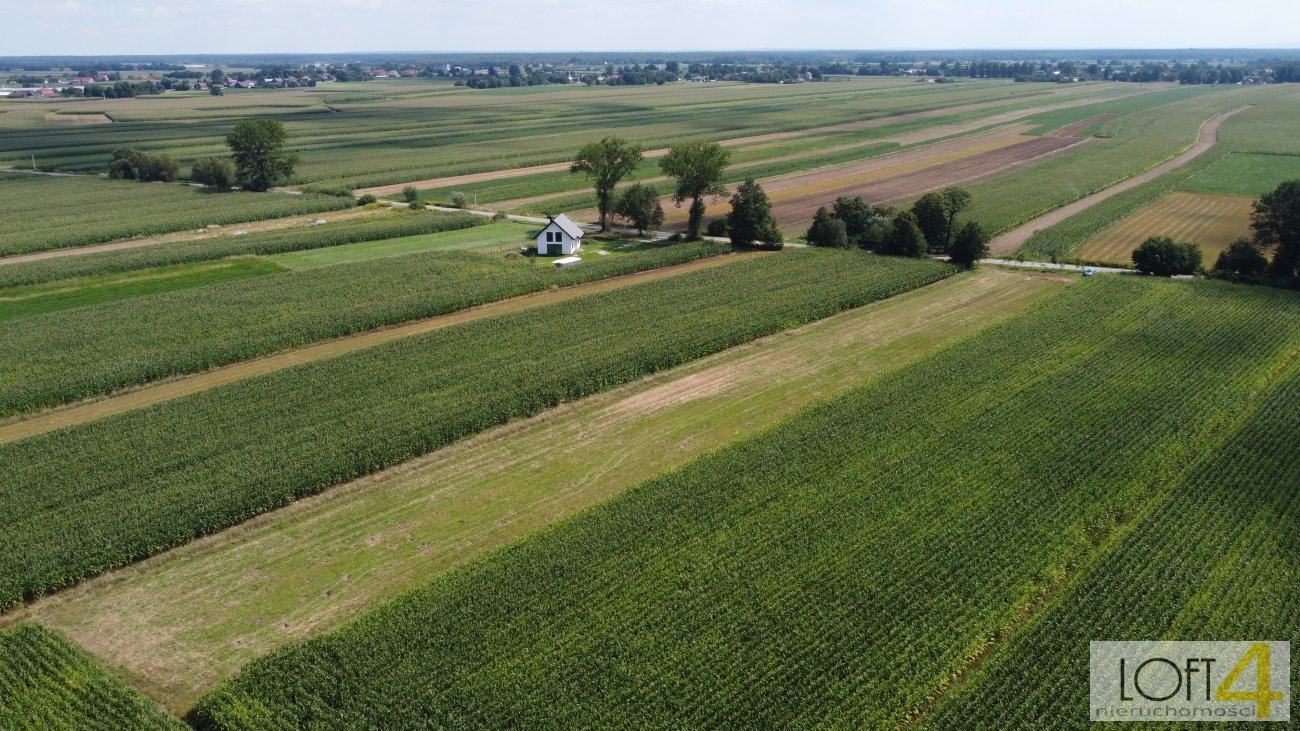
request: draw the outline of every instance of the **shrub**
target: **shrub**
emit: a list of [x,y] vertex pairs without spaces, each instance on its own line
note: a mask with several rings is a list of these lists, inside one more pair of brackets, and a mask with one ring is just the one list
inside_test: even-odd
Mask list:
[[402,189],[402,195],[405,202],[412,207],[418,207],[422,204],[420,191],[413,186],[409,185]]
[[1176,242],[1167,237],[1151,237],[1132,252],[1132,259],[1138,270],[1144,273],[1161,276],[1186,275],[1194,274],[1201,266],[1202,255],[1200,249],[1194,244]]
[[706,235],[713,237],[727,237],[729,232],[727,220],[724,216],[713,220],[708,223],[706,229]]
[[361,196],[357,199],[357,205],[361,207],[379,202],[375,195],[366,193]]
[[460,208],[465,208],[467,204],[467,196],[464,192],[458,191],[454,191],[451,195],[451,202],[453,207]]
[[231,162],[223,158],[207,158],[194,164],[191,170],[190,180],[203,185],[225,191],[231,188],[234,178],[234,168]]
[[135,180],[146,182],[171,182],[176,180],[179,174],[179,163],[165,155],[153,155],[130,148],[118,148],[114,152],[109,165],[109,178]]

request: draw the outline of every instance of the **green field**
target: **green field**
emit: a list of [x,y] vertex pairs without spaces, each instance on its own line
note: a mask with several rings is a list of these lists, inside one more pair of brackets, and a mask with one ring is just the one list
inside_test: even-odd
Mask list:
[[267,261],[289,269],[303,269],[425,252],[458,249],[473,249],[497,247],[516,249],[533,241],[538,225],[502,222],[463,230],[385,239],[367,242],[297,251],[265,257]]
[[1280,177],[1289,175],[1286,168],[1300,156],[1300,139],[1281,130],[1287,120],[1300,113],[1300,94],[1285,88],[1268,90],[1251,98],[1253,105],[1228,119],[1221,129],[1218,144],[1183,167],[1104,201],[1055,225],[1036,232],[1018,253],[1028,259],[1068,259],[1075,250],[1110,226],[1129,216],[1168,192],[1175,190],[1232,194],[1248,194],[1267,184],[1275,185]]
[[294,151],[302,156],[296,181],[368,186],[561,161],[593,136],[615,133],[654,148],[691,138],[728,138],[801,129],[977,103],[1009,103],[1058,94],[1088,93],[1105,85],[1074,89],[973,80],[951,85],[921,87],[906,79],[854,78],[845,83],[792,85],[674,84],[661,87],[535,87],[522,94],[504,89],[485,93],[425,84],[391,85],[391,91],[339,94],[320,89],[241,95],[227,99],[68,100],[55,105],[62,111],[96,110],[108,113],[117,123],[72,129],[53,125],[0,130],[0,162],[24,166],[33,152],[42,168],[103,171],[114,148],[124,145],[173,155],[186,168],[196,160],[225,152],[222,140],[238,117],[272,115],[286,124]]
[[352,201],[336,197],[307,194],[300,195],[260,194],[237,192],[215,193],[188,185],[111,180],[94,177],[53,177],[0,172],[0,219],[5,222],[0,231],[0,256],[100,243],[119,239],[157,235],[216,224],[223,225],[263,219],[317,213],[353,207]]
[[329,338],[459,310],[516,295],[679,263],[722,253],[726,247],[708,242],[661,248],[623,257],[594,258],[578,267],[555,269],[533,258],[510,259],[463,251],[436,251],[263,276],[13,320],[0,347],[0,415],[9,415],[101,394],[166,377],[198,371]]
[[[936,709],[930,729],[946,729],[958,725],[1025,726],[1049,717],[1057,729],[1088,729],[1088,686],[1076,680],[1087,675],[1089,640],[1207,639],[1286,640],[1295,648],[1300,641],[1300,609],[1295,590],[1300,584],[1299,544],[1300,528],[1300,455],[1293,443],[1300,424],[1300,372],[1293,366],[1224,436],[1205,459],[1116,539],[1106,543],[1100,556],[1083,573],[1063,587],[1045,611],[987,661]],[[1300,666],[1291,661],[1290,687],[1300,687]]]
[[202,262],[242,255],[268,255],[464,229],[488,224],[487,218],[468,214],[446,214],[392,209],[350,219],[309,226],[302,222],[292,228],[250,233],[238,236],[224,233],[194,240],[0,265],[0,289],[101,275],[108,275],[186,263]]
[[[405,460],[496,425],[782,330],[898,293],[950,275],[954,269],[938,262],[894,259],[844,251],[795,251],[749,260],[449,328],[250,379],[144,409],[0,446],[0,458],[8,467],[0,479],[0,502],[10,519],[0,530],[0,545],[12,547],[0,556],[0,605],[8,606],[226,527],[325,488]],[[631,268],[637,254],[609,261]],[[553,377],[558,363],[564,364],[565,377]]]
[[[130,675],[134,684],[178,714],[186,713],[201,693],[236,673],[244,663],[284,645],[335,628],[371,608],[450,569],[734,441],[774,425],[811,403],[839,394],[942,349],[980,329],[1009,318],[1067,285],[1060,277],[987,268],[967,273],[665,371],[522,422],[509,424],[398,467],[303,500],[247,526],[178,549],[44,599],[18,613],[59,631]],[[231,587],[228,591],[206,592],[212,584]],[[648,449],[628,449],[629,444],[654,445]]]
[[[897,728],[979,652],[1149,502],[1158,500],[1259,394],[1271,374],[1300,348],[1300,297],[1276,292],[1243,293],[1240,287],[1104,277],[1074,286],[1030,312],[947,349],[940,354],[713,454],[435,581],[335,632],[257,660],[199,703],[199,716],[217,727],[413,727],[425,722],[460,728],[803,727]],[[1283,538],[1284,526],[1269,524],[1268,535]],[[1270,635],[1294,629],[1270,624]]]
[[93,658],[71,646],[59,636],[37,625],[27,624],[0,631],[0,727],[12,731],[45,731],[49,729],[75,729],[87,731],[116,731],[127,728],[139,731],[180,731],[188,727],[169,717],[150,702],[108,672]]
[[285,267],[265,260],[242,258],[168,266],[117,274],[78,278],[42,284],[16,287],[0,290],[0,322],[35,315],[149,295],[221,283],[280,271]]
[[1285,180],[1300,179],[1300,156],[1267,154],[1255,154],[1234,152],[1221,159],[1216,163],[1180,185],[1179,189],[1191,192],[1213,193],[1246,196],[1257,198],[1270,191]]

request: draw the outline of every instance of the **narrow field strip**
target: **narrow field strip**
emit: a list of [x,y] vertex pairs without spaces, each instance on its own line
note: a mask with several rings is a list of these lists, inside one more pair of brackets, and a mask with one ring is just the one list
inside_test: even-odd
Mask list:
[[180,714],[210,685],[231,675],[247,661],[283,645],[334,628],[372,606],[443,571],[734,440],[753,434],[816,400],[832,397],[1013,315],[1065,286],[1064,279],[986,268],[837,315],[818,323],[769,337],[512,424],[303,501],[240,526],[39,601],[8,619],[32,617],[65,633],[132,678],[133,683]]
[[1036,232],[1054,225],[1095,205],[1126,191],[1146,183],[1187,164],[1214,146],[1218,142],[1220,128],[1225,121],[1248,107],[1241,107],[1214,116],[1202,124],[1196,141],[1180,154],[1145,171],[1095,193],[1086,196],[1048,213],[1033,219],[994,238],[990,243],[990,254],[995,255],[1004,255],[1013,253],[1026,243]]
[[759,254],[744,253],[707,258],[509,298],[399,325],[383,327],[208,370],[197,374],[177,377],[82,403],[52,409],[0,424],[0,444],[6,443],[127,412],[197,393],[222,385],[306,363],[340,355],[459,324],[570,300],[627,286],[741,261]]
[[250,234],[304,227],[307,223],[323,219],[331,223],[376,217],[386,211],[357,208],[352,210],[330,211],[310,216],[297,215],[284,218],[265,219],[220,227],[213,227],[158,236],[126,239],[102,244],[56,249],[27,254],[0,257],[0,266],[5,266],[67,257],[126,250],[159,245],[196,241],[228,236],[236,231],[244,231]]

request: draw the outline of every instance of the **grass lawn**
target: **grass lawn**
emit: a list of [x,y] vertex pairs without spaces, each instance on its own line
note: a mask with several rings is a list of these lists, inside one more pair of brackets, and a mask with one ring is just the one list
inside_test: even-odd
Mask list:
[[291,642],[336,627],[377,604],[440,573],[632,487],[646,479],[777,422],[810,403],[833,396],[936,351],[984,327],[1010,317],[1064,287],[1064,278],[986,268],[742,346],[492,431],[272,513],[228,531],[83,584],[14,613],[20,617],[31,616],[63,632],[126,673],[133,683],[178,712],[184,710],[202,690],[237,671],[248,660]]
[[134,297],[197,287],[280,271],[282,267],[269,261],[252,258],[235,258],[144,269],[123,273],[75,278],[40,284],[0,289],[0,322],[38,314],[115,301]]
[[487,248],[511,244],[526,245],[538,227],[532,224],[503,221],[484,226],[436,233],[291,252],[269,256],[266,260],[282,267],[295,270],[438,250]]

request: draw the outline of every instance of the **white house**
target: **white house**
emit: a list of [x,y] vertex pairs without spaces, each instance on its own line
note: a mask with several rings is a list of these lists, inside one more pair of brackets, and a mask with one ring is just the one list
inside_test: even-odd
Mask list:
[[569,256],[580,249],[584,232],[581,228],[565,215],[561,214],[550,219],[549,223],[539,234],[536,240],[538,254],[548,256]]

